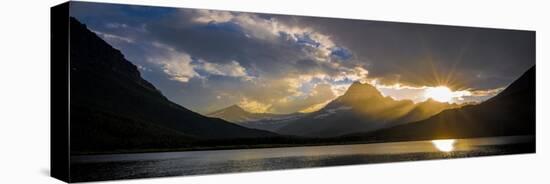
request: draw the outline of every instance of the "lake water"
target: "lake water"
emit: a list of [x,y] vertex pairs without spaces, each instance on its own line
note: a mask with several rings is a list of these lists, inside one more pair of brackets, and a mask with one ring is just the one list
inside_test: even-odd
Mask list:
[[172,176],[220,173],[284,169],[357,164],[436,159],[509,154],[520,153],[530,153],[535,151],[534,136],[510,136],[486,138],[438,140],[363,144],[343,145],[296,147],[226,150],[147,153],[77,156],[71,157],[71,176],[74,181],[84,181],[138,178],[147,177]]

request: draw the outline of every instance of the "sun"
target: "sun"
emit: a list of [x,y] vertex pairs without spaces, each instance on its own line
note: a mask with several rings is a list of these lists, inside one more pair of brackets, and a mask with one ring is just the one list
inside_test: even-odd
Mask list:
[[449,102],[451,101],[453,97],[453,93],[448,87],[444,86],[438,86],[436,87],[431,87],[426,89],[424,93],[424,96],[427,98],[431,98],[437,101],[442,102]]
[[432,140],[432,144],[440,151],[445,152],[450,152],[454,150],[455,146],[456,140],[452,139],[446,139],[442,140]]

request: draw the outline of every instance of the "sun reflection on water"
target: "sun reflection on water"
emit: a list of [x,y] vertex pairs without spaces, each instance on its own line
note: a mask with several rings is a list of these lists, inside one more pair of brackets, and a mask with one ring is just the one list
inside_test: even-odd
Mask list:
[[445,152],[450,152],[454,150],[456,141],[455,139],[444,139],[442,140],[432,140],[432,144],[440,151]]

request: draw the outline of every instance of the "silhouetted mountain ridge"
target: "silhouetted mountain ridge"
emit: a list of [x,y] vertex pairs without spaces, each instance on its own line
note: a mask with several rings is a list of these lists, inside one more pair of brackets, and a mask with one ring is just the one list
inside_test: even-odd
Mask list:
[[70,22],[70,70],[71,110],[71,150],[76,151],[100,151],[122,149],[140,149],[181,147],[194,140],[270,137],[278,136],[270,132],[246,128],[215,118],[209,118],[196,113],[170,101],[159,92],[153,85],[142,78],[136,66],[126,60],[120,51],[115,49],[75,19],[71,17]]

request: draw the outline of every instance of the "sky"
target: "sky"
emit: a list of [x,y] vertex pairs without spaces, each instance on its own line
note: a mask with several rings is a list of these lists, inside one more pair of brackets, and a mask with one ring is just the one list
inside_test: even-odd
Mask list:
[[235,104],[251,112],[289,113],[314,111],[341,95],[355,81],[372,84],[385,95],[400,100],[406,99],[420,102],[427,99],[426,92],[439,86],[447,86],[452,92],[452,103],[480,102],[497,94],[535,64],[535,33],[528,31],[506,30],[373,21],[250,13],[196,9],[174,8],[77,2],[71,2],[70,14],[114,47],[122,52],[128,60],[138,66],[143,78],[151,82],[171,100],[194,111],[205,114]]

